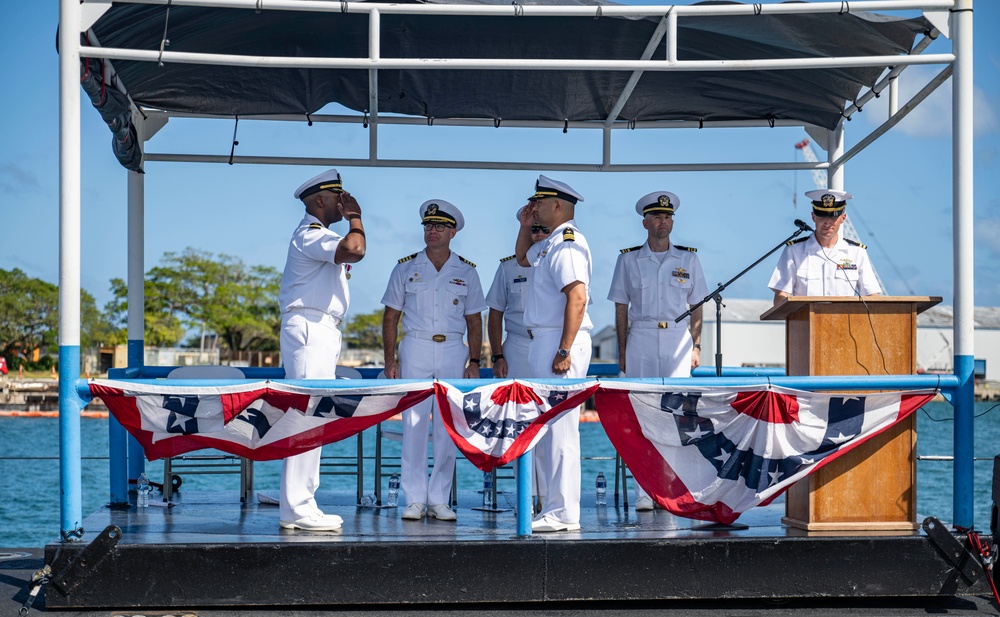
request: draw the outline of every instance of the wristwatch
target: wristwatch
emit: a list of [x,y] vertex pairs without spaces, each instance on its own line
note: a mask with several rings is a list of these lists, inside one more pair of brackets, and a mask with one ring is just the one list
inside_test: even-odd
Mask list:
[[558,355],[561,357],[568,357],[570,354],[569,350],[564,349],[560,348],[558,351]]
[[481,360],[480,358],[470,358],[469,361],[471,363],[480,364]]
[[702,348],[700,344],[701,343],[695,343],[693,346],[693,348],[699,350],[699,352]]
[[495,363],[497,360],[502,359],[504,358],[503,354],[495,354],[491,355],[491,363]]

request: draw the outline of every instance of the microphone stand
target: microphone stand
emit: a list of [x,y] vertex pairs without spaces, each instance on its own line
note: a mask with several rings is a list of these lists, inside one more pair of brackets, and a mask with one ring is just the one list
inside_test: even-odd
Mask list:
[[721,326],[722,291],[780,248],[805,231],[813,231],[809,226],[797,220],[796,224],[800,227],[795,232],[759,258],[725,283],[721,283],[718,287],[675,319],[675,323],[678,323],[692,314],[694,310],[702,306],[710,300],[714,300],[716,304],[716,352],[715,356],[716,376],[722,377]]

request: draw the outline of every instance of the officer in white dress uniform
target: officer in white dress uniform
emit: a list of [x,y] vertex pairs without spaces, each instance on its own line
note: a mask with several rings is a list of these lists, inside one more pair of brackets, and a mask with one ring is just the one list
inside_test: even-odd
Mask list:
[[[449,250],[451,240],[464,225],[464,218],[457,207],[445,200],[429,200],[420,206],[419,211],[424,229],[425,249],[399,260],[392,272],[382,302],[385,306],[383,325],[385,372],[386,378],[478,378],[482,340],[482,311],[487,308],[475,264]],[[407,505],[402,515],[402,519],[419,520],[428,514],[440,520],[455,521],[457,515],[448,507],[457,450],[449,435],[433,400],[427,400],[403,413],[403,434],[401,482]],[[427,471],[427,447],[432,411],[434,464],[429,481]],[[404,336],[399,345],[399,364],[395,352],[397,326],[401,316]],[[468,331],[468,347],[462,340]]]
[[[534,378],[581,378],[586,376],[592,353],[590,331],[593,325],[586,311],[590,301],[590,284],[592,272],[591,254],[586,240],[574,221],[575,205],[584,198],[567,184],[540,175],[533,194],[522,212],[516,254],[519,264],[532,267],[532,277],[524,317],[529,336],[529,364]],[[579,424],[580,410],[578,406],[550,424],[547,432],[540,442],[539,473],[545,480],[547,490],[540,513],[533,520],[532,529],[535,533],[579,530],[581,479]],[[537,243],[532,242],[531,227],[535,222],[552,230],[549,238]]]
[[[359,262],[365,256],[366,242],[358,201],[344,190],[338,170],[330,169],[305,182],[293,194],[304,203],[306,212],[291,238],[278,299],[281,312],[280,350],[287,379],[334,379],[341,348],[341,333],[338,328],[345,316],[349,303],[348,283],[350,264]],[[320,448],[284,459],[280,484],[280,524],[282,528],[321,531],[338,530],[343,520],[337,515],[326,515],[318,508],[314,496],[320,482]],[[349,220],[349,230],[343,238],[327,227],[343,219]]]
[[882,291],[867,253],[865,244],[839,237],[839,230],[846,218],[846,201],[853,197],[850,193],[829,189],[817,189],[805,193],[812,201],[815,231],[812,235],[789,242],[780,256],[768,286],[774,293],[774,305],[780,304],[788,296],[857,296],[880,295]]
[[[674,215],[681,205],[678,196],[670,192],[660,191],[647,194],[638,200],[635,207],[647,232],[647,241],[642,245],[622,250],[617,261],[608,297],[616,306],[616,327],[618,338],[619,369],[628,377],[690,377],[692,369],[700,365],[700,342],[702,326],[702,307],[697,308],[688,318],[678,324],[674,320],[708,293],[702,269],[695,249],[670,243]],[[636,511],[652,510],[654,505],[652,500],[636,481]]]
[[[532,273],[532,268],[518,264],[515,254],[501,259],[490,288],[486,296],[486,302],[489,307],[487,331],[492,352],[491,360],[495,378],[526,378],[531,376],[528,358],[529,339],[523,316]],[[532,479],[533,494],[545,496],[545,480],[538,475],[538,462],[542,449],[536,444],[533,457],[535,472]],[[531,226],[532,242],[537,243],[549,237],[549,229],[537,223]],[[523,208],[517,211],[516,217],[519,222]],[[501,337],[505,329],[507,338]]]

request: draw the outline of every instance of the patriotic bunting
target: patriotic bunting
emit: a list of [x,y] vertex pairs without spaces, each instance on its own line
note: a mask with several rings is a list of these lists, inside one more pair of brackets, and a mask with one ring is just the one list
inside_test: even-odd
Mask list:
[[681,516],[727,524],[752,507],[769,503],[796,481],[905,418],[934,396],[934,391],[853,395],[806,392],[764,385],[740,388],[692,388],[676,393],[676,388],[625,382],[603,382],[596,395],[598,415],[610,439],[638,483],[664,508]]
[[255,460],[271,460],[290,456],[354,435],[435,395],[445,426],[459,450],[483,472],[508,463],[533,447],[554,420],[594,395],[601,424],[637,482],[664,508],[680,516],[729,524],[753,506],[768,504],[796,481],[905,418],[932,398],[936,391],[922,391],[862,394],[823,394],[762,385],[737,388],[687,388],[680,392],[673,386],[613,380],[551,385],[513,379],[465,391],[440,381],[346,388],[308,388],[267,381],[234,385],[177,386],[125,381],[91,380],[91,393],[102,399],[119,422],[141,443],[150,461],[208,447]]
[[546,385],[523,381],[505,381],[494,385],[477,388],[469,392],[464,392],[446,383],[436,382],[434,386],[439,408],[443,410],[442,419],[455,444],[467,459],[483,471],[490,471],[513,460],[531,448],[545,433],[547,424],[585,401],[598,389],[597,381],[573,385]]
[[121,381],[93,380],[90,384],[91,393],[103,400],[117,420],[141,443],[149,460],[177,455],[203,448],[212,448],[258,461],[280,459],[352,436],[415,405],[433,394],[432,382],[371,387],[319,389],[298,387],[272,382],[258,382],[227,386],[170,386]]

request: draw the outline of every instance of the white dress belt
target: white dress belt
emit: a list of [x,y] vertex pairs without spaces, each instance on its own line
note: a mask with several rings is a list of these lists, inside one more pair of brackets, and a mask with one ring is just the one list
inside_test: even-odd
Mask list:
[[339,326],[342,322],[342,319],[334,316],[321,310],[301,307],[294,307],[286,309],[286,313],[296,313],[314,317],[325,318],[332,320],[335,326]]

